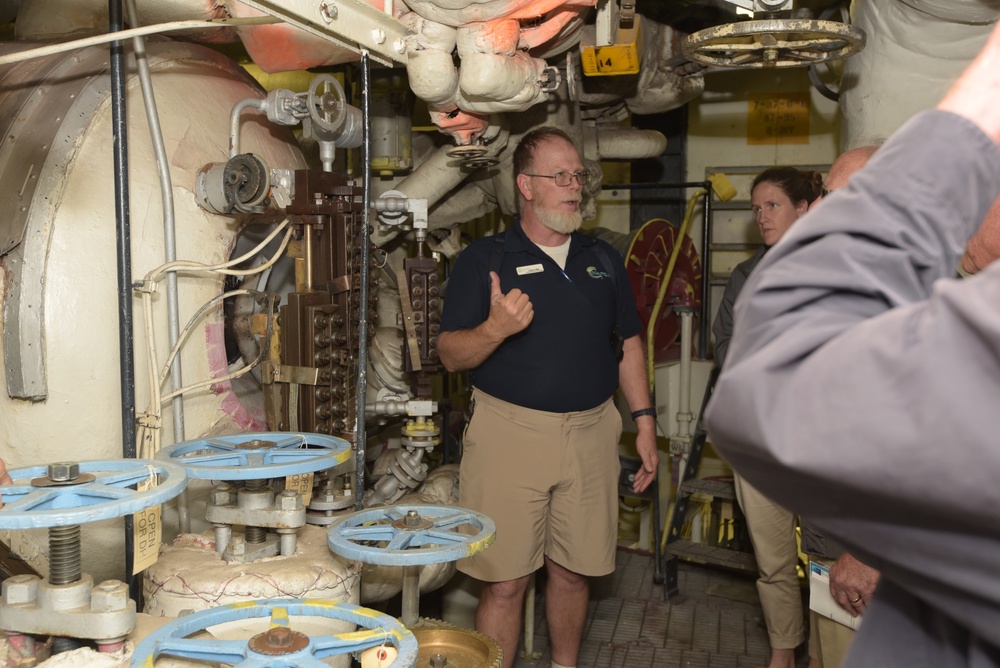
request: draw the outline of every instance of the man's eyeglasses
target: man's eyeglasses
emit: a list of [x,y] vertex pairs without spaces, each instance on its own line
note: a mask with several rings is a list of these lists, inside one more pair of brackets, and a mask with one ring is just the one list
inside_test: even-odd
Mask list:
[[587,184],[591,176],[588,171],[584,170],[573,173],[560,171],[553,175],[546,175],[525,173],[526,176],[553,179],[556,185],[560,187],[566,187],[570,185],[575,178],[581,187]]

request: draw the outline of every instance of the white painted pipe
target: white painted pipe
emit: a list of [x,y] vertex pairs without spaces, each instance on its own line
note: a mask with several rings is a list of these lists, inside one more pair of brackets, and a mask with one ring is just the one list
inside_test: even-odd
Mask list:
[[661,156],[667,148],[667,139],[662,133],[653,130],[626,129],[614,127],[603,128],[599,127],[597,131],[598,146],[601,159],[615,159],[628,160]]
[[680,385],[679,408],[677,415],[678,429],[678,436],[682,438],[690,438],[692,434],[691,425],[694,419],[691,410],[692,345],[693,313],[690,309],[679,310],[681,321]]

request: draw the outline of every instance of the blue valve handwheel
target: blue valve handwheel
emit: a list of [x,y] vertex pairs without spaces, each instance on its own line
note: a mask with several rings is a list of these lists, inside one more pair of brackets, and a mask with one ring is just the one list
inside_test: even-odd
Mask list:
[[324,470],[345,462],[352,456],[351,444],[345,440],[332,436],[310,433],[278,432],[259,432],[214,437],[187,441],[163,448],[156,455],[157,459],[174,462],[184,467],[190,478],[217,480],[251,480],[281,477]]
[[[156,658],[163,657],[200,660],[249,668],[285,667],[326,668],[322,658],[351,653],[385,645],[395,647],[399,654],[390,666],[394,668],[410,668],[417,663],[418,645],[414,635],[393,617],[352,604],[320,599],[271,599],[237,603],[201,611],[180,618],[161,627],[145,638],[136,648],[130,664],[131,668],[154,668]],[[280,647],[262,640],[263,633],[248,640],[192,639],[187,637],[217,624],[270,616],[270,632],[277,628],[286,630]],[[290,628],[289,617],[303,615],[324,617],[356,624],[364,630],[319,636],[305,636]]]
[[[329,528],[328,543],[332,551],[343,557],[375,565],[408,566],[448,562],[477,554],[493,543],[496,530],[495,523],[486,515],[460,507],[429,505],[398,505],[363,510],[345,516]],[[414,511],[420,519],[413,526],[407,526],[407,516]],[[381,547],[369,543],[385,543]]]
[[[4,505],[0,510],[0,530],[13,530],[74,525],[126,516],[176,497],[184,488],[186,477],[184,469],[176,464],[153,460],[124,459],[116,460],[79,462],[79,471],[85,482],[42,486],[32,485],[32,479],[47,478],[48,466],[24,467],[8,471],[14,483],[0,486],[0,496]],[[129,488],[151,479],[153,473],[158,476],[158,484],[152,489],[141,491]]]

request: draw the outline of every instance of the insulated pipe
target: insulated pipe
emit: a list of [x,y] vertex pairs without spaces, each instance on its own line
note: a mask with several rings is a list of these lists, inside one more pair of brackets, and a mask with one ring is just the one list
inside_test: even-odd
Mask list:
[[667,138],[660,132],[653,130],[623,129],[615,127],[597,129],[597,138],[601,160],[625,160],[657,157],[663,154],[667,147]]
[[417,196],[427,200],[427,206],[430,210],[442,198],[465,180],[467,174],[458,168],[457,159],[448,156],[446,152],[454,147],[450,145],[444,145],[432,154],[409,175],[393,188],[409,196]]
[[356,510],[363,509],[366,438],[364,406],[366,402],[368,355],[369,274],[371,195],[371,85],[370,57],[367,50],[363,50],[361,54],[363,138],[361,146],[362,152],[362,228],[359,233],[360,256],[359,278],[360,282],[359,291],[358,374],[356,388]]
[[[122,432],[122,453],[124,459],[136,459],[135,408],[135,383],[131,267],[131,242],[130,235],[125,60],[123,43],[119,40],[110,44],[112,126],[114,130],[113,147],[115,186],[116,233],[119,312],[120,381]],[[125,578],[131,597],[141,610],[141,579],[133,576],[134,556],[134,528],[132,516],[128,514],[125,519]],[[123,30],[123,21],[121,0],[109,0],[109,31],[113,33]]]
[[[176,261],[176,243],[174,206],[171,178],[161,126],[156,105],[144,40],[140,35],[132,40],[152,143],[160,184],[164,221],[164,258],[167,263]],[[166,277],[167,285],[168,340],[171,350],[175,347],[180,333],[177,278],[176,272],[169,272]],[[183,397],[178,393],[171,402],[175,442],[181,442],[185,438]],[[186,487],[177,498],[179,528],[182,533],[190,533],[190,520],[188,510],[188,493]],[[179,354],[171,365],[171,388],[175,392],[183,387],[182,363]],[[131,27],[139,27],[135,0],[126,0],[125,6]]]

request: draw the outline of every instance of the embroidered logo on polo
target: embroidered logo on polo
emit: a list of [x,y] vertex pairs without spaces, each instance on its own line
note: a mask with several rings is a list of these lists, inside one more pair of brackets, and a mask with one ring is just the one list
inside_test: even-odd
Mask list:
[[586,270],[588,275],[592,278],[596,279],[609,278],[611,277],[608,274],[599,270],[593,266],[588,266]]

